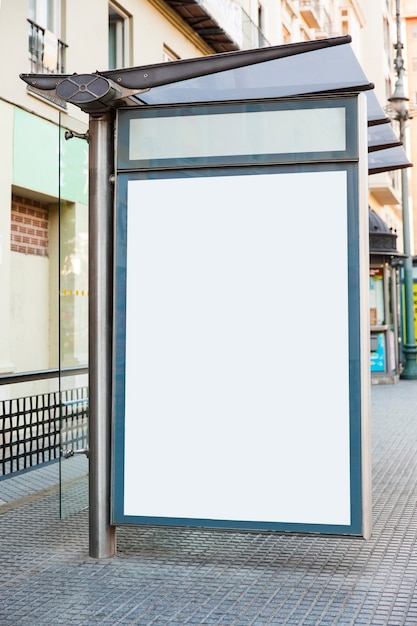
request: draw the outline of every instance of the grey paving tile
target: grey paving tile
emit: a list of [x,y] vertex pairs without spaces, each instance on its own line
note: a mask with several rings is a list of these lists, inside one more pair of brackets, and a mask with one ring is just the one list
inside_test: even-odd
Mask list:
[[113,559],[98,561],[88,558],[88,515],[87,510],[60,522],[56,464],[49,472],[37,470],[0,482],[0,547],[2,562],[0,570],[0,625],[58,626],[115,625],[228,626],[348,626],[410,626],[417,623],[417,381],[401,381],[397,386],[380,386],[372,388],[373,432],[373,535],[370,541],[339,537],[325,537],[263,533],[223,533],[203,530],[129,527],[118,529],[118,555]]

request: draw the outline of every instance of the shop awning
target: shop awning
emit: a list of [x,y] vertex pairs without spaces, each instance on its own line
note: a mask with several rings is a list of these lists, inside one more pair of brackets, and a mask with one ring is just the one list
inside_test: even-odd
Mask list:
[[372,152],[390,147],[402,146],[402,142],[398,138],[390,124],[380,124],[376,126],[368,126],[368,151]]
[[402,146],[393,147],[379,150],[369,153],[368,158],[368,170],[369,174],[375,174],[386,171],[406,168],[412,166],[412,165],[408,159]]
[[384,112],[378,100],[374,90],[366,91],[367,103],[367,111],[368,125],[371,126],[383,124],[387,123],[390,121]]

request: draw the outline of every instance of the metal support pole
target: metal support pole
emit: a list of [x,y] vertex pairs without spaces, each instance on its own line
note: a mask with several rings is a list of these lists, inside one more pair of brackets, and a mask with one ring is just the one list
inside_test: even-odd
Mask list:
[[89,463],[89,555],[94,558],[104,558],[114,556],[116,549],[116,530],[110,523],[110,480],[111,434],[112,372],[112,327],[113,305],[113,205],[114,187],[110,180],[114,172],[114,115],[112,111],[99,115],[90,115],[89,134],[89,332],[89,445],[90,452]]
[[[403,229],[403,245],[405,257],[403,269],[404,275],[404,340],[403,344],[404,368],[399,377],[405,379],[417,379],[417,348],[415,340],[414,313],[413,272],[411,249],[408,180],[408,172],[402,168],[401,176],[402,215]],[[397,76],[394,93],[389,99],[394,110],[397,114],[395,118],[399,123],[400,138],[406,150],[406,142],[405,129],[406,121],[410,118],[407,106],[409,99],[404,90],[404,75],[405,71],[402,53],[403,45],[401,39],[401,17],[400,13],[401,5],[400,0],[396,0],[396,18],[397,40],[395,45],[396,55],[394,62]]]
[[[403,346],[404,362],[404,368],[401,374],[401,378],[406,379],[417,379],[417,346],[415,340],[414,311],[413,276],[413,269],[411,252],[410,237],[409,195],[408,188],[408,173],[406,169],[401,169],[401,176],[402,209],[403,231],[403,244],[405,257],[403,269],[404,273],[404,297],[405,329],[405,341]],[[405,119],[399,119],[400,129],[400,137],[405,150]]]

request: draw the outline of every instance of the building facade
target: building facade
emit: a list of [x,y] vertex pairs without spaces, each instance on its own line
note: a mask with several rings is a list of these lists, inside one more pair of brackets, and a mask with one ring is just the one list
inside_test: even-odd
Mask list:
[[[241,4],[208,0],[194,4],[186,11],[176,2],[157,0],[125,0],[122,4],[98,0],[84,4],[78,0],[33,0],[17,3],[12,0],[3,0],[0,6],[0,43],[2,59],[0,97],[2,148],[0,152],[0,243],[1,247],[0,280],[3,290],[3,304],[0,315],[0,374],[76,366],[87,363],[87,315],[88,303],[87,258],[88,235],[87,202],[88,144],[83,136],[87,128],[87,117],[78,109],[55,98],[44,98],[27,87],[19,78],[19,73],[84,73],[120,67],[161,62],[277,43],[280,37],[278,4],[268,0],[261,5],[251,1]],[[57,341],[59,324],[61,328],[61,342]]]
[[[87,261],[88,239],[88,144],[84,135],[87,129],[87,118],[80,110],[55,98],[41,96],[19,79],[19,73],[86,73],[119,67],[135,66],[230,51],[349,34],[353,37],[352,45],[368,76],[374,83],[382,105],[392,90],[395,27],[392,0],[261,0],[197,0],[185,3],[174,0],[125,0],[121,2],[68,0],[0,0],[1,83],[0,88],[0,128],[2,140],[0,155],[0,280],[3,292],[3,305],[0,309],[0,374],[87,365],[87,321],[88,299]],[[398,174],[387,173],[370,176],[370,205],[400,236],[401,220]]]
[[[391,0],[378,0],[374,2],[363,2],[365,21],[361,34],[363,43],[361,61],[365,71],[375,85],[375,91],[382,108],[388,106],[388,98],[393,94],[395,81],[394,64],[396,34],[395,25],[395,2]],[[399,246],[402,241],[401,197],[400,175],[398,171],[392,171],[375,174],[369,177],[370,206],[397,235]]]

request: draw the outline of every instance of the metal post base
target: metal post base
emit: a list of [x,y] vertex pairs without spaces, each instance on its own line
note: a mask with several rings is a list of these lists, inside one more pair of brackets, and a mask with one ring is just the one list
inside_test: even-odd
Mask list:
[[411,345],[406,343],[403,347],[404,357],[405,361],[403,370],[400,375],[400,379],[417,379],[417,345],[415,344]]

